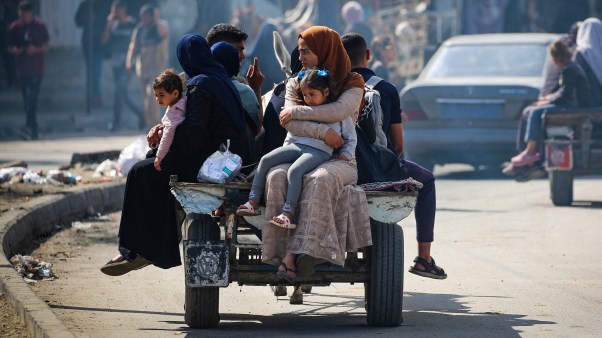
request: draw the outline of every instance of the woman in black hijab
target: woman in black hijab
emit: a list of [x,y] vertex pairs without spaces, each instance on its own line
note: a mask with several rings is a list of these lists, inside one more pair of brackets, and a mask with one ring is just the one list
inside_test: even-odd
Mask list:
[[[218,149],[220,145],[230,139],[230,150],[241,156],[244,162],[249,156],[245,136],[245,118],[239,95],[224,69],[213,57],[205,39],[198,35],[188,34],[181,38],[177,46],[178,59],[188,78],[187,87],[187,102],[184,122],[178,126],[169,152],[164,158],[161,171],[156,171],[153,166],[154,156],[139,162],[130,170],[127,179],[119,233],[119,254],[100,269],[107,275],[117,276],[151,264],[165,269],[180,265],[179,242],[179,231],[175,214],[175,199],[170,192],[169,181],[170,175],[178,175],[180,181],[195,182],[198,171],[205,159]],[[160,124],[149,132],[149,143],[157,137],[156,130],[161,129]]]

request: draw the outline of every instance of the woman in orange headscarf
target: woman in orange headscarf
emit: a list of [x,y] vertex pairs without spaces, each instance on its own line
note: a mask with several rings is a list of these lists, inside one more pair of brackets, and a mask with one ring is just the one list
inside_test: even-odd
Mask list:
[[[367,204],[364,192],[360,188],[351,185],[357,182],[357,170],[354,158],[349,161],[331,160],[324,163],[304,177],[303,188],[297,214],[297,228],[293,232],[268,223],[271,217],[278,214],[285,198],[287,185],[287,170],[290,164],[281,165],[273,168],[267,178],[266,187],[266,222],[262,228],[263,251],[263,261],[270,264],[279,265],[280,276],[286,274],[287,280],[292,281],[298,275],[312,275],[315,261],[326,261],[343,266],[346,252],[355,250],[372,244]],[[305,69],[317,68],[329,70],[334,81],[337,101],[319,106],[295,106],[299,81],[297,77],[289,79],[287,85],[285,107],[280,115],[280,122],[292,134],[320,139],[333,148],[340,148],[344,142],[339,134],[325,125],[351,117],[355,122],[363,102],[364,80],[359,74],[350,72],[350,61],[337,32],[327,27],[315,26],[304,31],[298,36],[299,60]]]

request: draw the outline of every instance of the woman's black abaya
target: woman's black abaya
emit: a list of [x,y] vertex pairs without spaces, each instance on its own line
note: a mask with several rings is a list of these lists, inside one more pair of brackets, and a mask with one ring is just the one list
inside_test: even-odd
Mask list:
[[[181,264],[179,250],[179,241],[175,213],[175,199],[170,191],[169,182],[171,175],[178,175],[179,181],[195,182],[197,173],[205,159],[218,149],[220,145],[230,139],[230,151],[241,156],[244,164],[249,155],[244,128],[244,115],[238,94],[221,66],[213,59],[204,39],[200,36],[188,35],[182,38],[178,46],[178,55],[181,64],[189,77],[185,121],[177,127],[174,139],[169,152],[162,161],[162,170],[158,171],[153,167],[154,156],[142,161],[133,166],[128,175],[125,192],[119,234],[120,251],[125,258],[132,259],[139,254],[160,268],[170,268]],[[194,67],[190,67],[190,62],[194,62]]]

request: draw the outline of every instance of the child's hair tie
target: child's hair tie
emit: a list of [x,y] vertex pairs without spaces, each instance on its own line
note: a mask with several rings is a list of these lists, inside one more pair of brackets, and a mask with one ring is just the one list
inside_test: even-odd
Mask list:
[[309,72],[309,68],[308,70],[300,71],[298,74],[298,79],[301,80],[305,75],[306,74]]
[[327,77],[329,73],[330,72],[326,69],[322,69],[324,70],[319,70],[317,73],[317,75],[323,77]]

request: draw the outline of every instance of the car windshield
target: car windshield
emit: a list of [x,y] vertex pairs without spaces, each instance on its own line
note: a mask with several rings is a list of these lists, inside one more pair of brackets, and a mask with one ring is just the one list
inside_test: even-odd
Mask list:
[[543,73],[543,68],[546,58],[547,44],[501,44],[499,45],[459,45],[446,47],[437,54],[436,59],[433,59],[423,75],[424,78],[459,77],[471,77],[475,76],[482,77],[540,77]]

